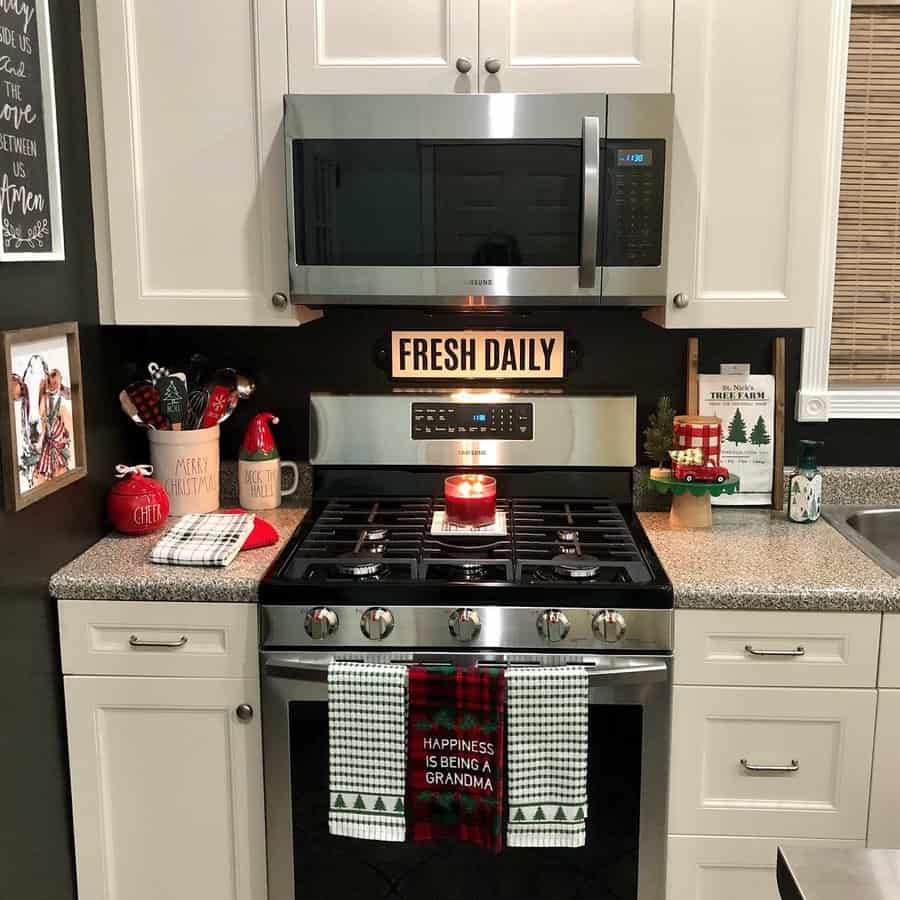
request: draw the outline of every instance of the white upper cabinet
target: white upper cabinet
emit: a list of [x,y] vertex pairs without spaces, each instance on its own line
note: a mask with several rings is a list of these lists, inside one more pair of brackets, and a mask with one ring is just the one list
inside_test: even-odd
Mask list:
[[544,0],[481,0],[479,26],[479,75],[481,90],[487,92],[542,92],[668,93],[671,87],[673,0],[561,0],[551,3]]
[[291,91],[295,93],[366,93],[573,92],[666,92],[670,91],[673,0],[567,0],[551,3],[541,0],[387,0],[363,5],[355,0],[287,0]]
[[356,0],[287,0],[290,59],[290,89],[292,93],[394,94],[399,93],[467,93],[477,90],[478,58],[478,0],[384,0],[372,3],[361,3]]
[[271,0],[98,0],[85,4],[84,34],[101,301],[104,318],[122,324],[294,324],[292,310],[273,305],[273,294],[288,291],[288,275],[282,122],[283,95],[287,89],[287,41],[284,3]]
[[734,327],[793,327],[813,325],[834,245],[843,92],[850,0],[753,0],[679,0],[676,13],[673,71],[675,118],[671,163],[667,306],[650,316],[671,328]]

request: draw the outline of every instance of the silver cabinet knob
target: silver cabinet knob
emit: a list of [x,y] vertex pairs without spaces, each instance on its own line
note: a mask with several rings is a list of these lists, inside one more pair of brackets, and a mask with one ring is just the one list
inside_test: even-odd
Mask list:
[[379,641],[384,639],[393,632],[395,621],[393,613],[388,609],[377,607],[372,607],[364,611],[360,620],[360,627],[364,636],[370,640]]
[[472,68],[472,60],[466,57],[459,57],[456,62],[456,69],[461,74],[466,74],[470,72]]
[[252,720],[254,711],[251,705],[244,703],[237,706],[235,711],[239,720],[246,722]]
[[622,639],[625,635],[627,628],[626,621],[622,614],[614,610],[600,610],[594,617],[592,621],[592,629],[595,636],[604,642],[613,643]]
[[495,58],[489,58],[485,60],[484,67],[487,72],[492,75],[496,75],[500,71],[502,64],[502,60]]
[[451,634],[460,641],[467,642],[474,640],[480,634],[481,628],[480,617],[476,610],[465,608],[460,608],[451,613],[449,620],[449,629]]
[[289,301],[287,295],[282,292],[277,292],[272,295],[271,301],[273,306],[277,309],[285,309],[288,305]]
[[689,298],[687,294],[681,293],[674,294],[673,301],[672,301],[674,306],[679,309],[685,309],[689,304]]
[[537,628],[541,637],[551,643],[557,643],[565,639],[570,630],[570,622],[565,613],[557,609],[549,609],[541,613],[537,621]]
[[314,607],[307,612],[304,623],[304,628],[308,636],[315,640],[321,640],[331,636],[337,631],[339,623],[338,614],[326,607]]

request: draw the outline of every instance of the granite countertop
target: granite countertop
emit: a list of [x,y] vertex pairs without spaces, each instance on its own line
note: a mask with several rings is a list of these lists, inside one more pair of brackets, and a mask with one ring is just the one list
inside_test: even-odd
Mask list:
[[305,508],[282,508],[256,513],[276,526],[280,536],[277,544],[240,553],[229,566],[216,568],[154,564],[148,560],[150,549],[159,539],[162,531],[143,537],[130,537],[119,534],[109,534],[50,578],[50,594],[57,599],[156,601],[257,602],[259,581],[305,515]]
[[667,513],[649,512],[638,515],[673,585],[675,608],[712,609],[756,609],[844,611],[900,611],[900,580],[889,575],[823,520],[805,526],[789,522],[785,514],[765,509],[715,508],[711,529],[679,529],[671,527]]

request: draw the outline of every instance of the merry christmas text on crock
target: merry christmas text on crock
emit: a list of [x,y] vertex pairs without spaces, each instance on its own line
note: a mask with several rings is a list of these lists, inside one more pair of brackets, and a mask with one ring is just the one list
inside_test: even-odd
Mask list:
[[564,334],[560,332],[543,333],[527,332],[401,333],[393,332],[392,368],[394,377],[540,377],[560,378],[563,374],[563,352]]

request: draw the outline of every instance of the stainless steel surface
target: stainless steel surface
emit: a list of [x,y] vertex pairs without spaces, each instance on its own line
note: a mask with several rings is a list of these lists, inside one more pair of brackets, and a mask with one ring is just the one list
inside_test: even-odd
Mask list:
[[495,76],[500,70],[502,66],[502,60],[495,58],[489,58],[485,60],[484,66],[487,73]]
[[252,720],[254,712],[252,706],[249,704],[244,703],[237,706],[235,711],[238,719],[245,722]]
[[482,627],[480,614],[475,610],[470,608],[459,608],[452,611],[448,618],[448,629],[451,636],[462,642],[470,643],[480,635]]
[[607,643],[619,643],[624,637],[627,630],[627,621],[621,613],[615,610],[603,609],[592,618],[592,630],[597,638]]
[[472,61],[467,57],[459,57],[456,62],[456,69],[461,74],[466,74],[470,72],[472,68]]
[[673,304],[677,309],[682,309],[686,308],[689,304],[689,298],[687,294],[681,293],[676,293],[673,298]]
[[748,654],[759,657],[801,657],[805,655],[805,647],[799,646],[793,650],[768,650],[755,648],[753,645],[747,644],[744,649]]
[[539,614],[537,621],[537,629],[540,636],[549,643],[560,643],[568,636],[571,626],[568,618],[563,611],[556,609],[548,609]]
[[[541,466],[553,459],[556,465],[579,467],[633,467],[636,462],[636,398],[632,396],[601,396],[585,397],[506,391],[440,391],[428,394],[398,392],[387,395],[347,395],[312,393],[310,411],[310,462],[315,465]],[[534,440],[413,440],[410,429],[399,431],[397,422],[411,422],[412,403],[483,405],[492,402],[529,402],[534,408]]]
[[282,292],[277,292],[272,295],[271,301],[273,306],[277,309],[283,309],[287,307],[289,301],[287,295]]
[[[587,94],[556,95],[491,93],[485,94],[361,96],[321,95],[285,95],[285,118],[288,232],[292,300],[296,303],[338,305],[379,304],[409,306],[434,305],[478,307],[581,305],[660,306],[666,304],[666,267],[613,267],[598,270],[592,287],[580,286],[580,267],[514,267],[298,266],[296,246],[292,141],[296,138],[322,139],[409,138],[434,139],[544,139],[580,137],[585,117],[598,117],[601,138],[665,138],[671,147],[673,108],[672,95],[623,95]],[[668,188],[664,211],[663,246],[668,240]]]
[[600,193],[600,137],[601,129],[600,120],[595,116],[585,116],[582,125],[583,162],[582,189],[582,227],[579,278],[579,288],[592,289],[596,286],[596,278],[599,222],[601,198]]
[[777,875],[782,900],[896,900],[900,895],[900,851],[826,847],[793,846],[789,843],[778,848]]
[[751,773],[791,773],[799,771],[799,763],[796,759],[792,760],[789,765],[759,765],[750,763],[746,758],[742,758],[739,762],[744,770]]
[[129,645],[134,648],[176,649],[183,647],[188,643],[188,637],[183,635],[176,640],[172,641],[144,640],[133,634],[129,637]]
[[327,607],[315,607],[307,610],[303,618],[303,631],[311,641],[319,641],[332,636],[337,632],[340,623],[340,619],[337,613]]
[[365,637],[374,641],[381,641],[390,635],[394,627],[394,616],[390,610],[380,607],[372,607],[364,611],[360,619],[360,629]]
[[[368,606],[334,606],[333,611],[340,624],[334,634],[321,638],[310,637],[303,624],[310,609],[301,605],[264,605],[261,610],[263,648],[294,647],[308,650],[313,649],[355,648],[369,643],[362,638],[357,624]],[[544,611],[541,607],[503,606],[496,605],[472,607],[480,627],[467,641],[467,649],[547,652],[548,641],[538,633],[538,618]],[[379,652],[447,647],[455,642],[450,627],[451,617],[460,613],[457,608],[445,606],[396,606],[391,609],[394,616],[394,628],[379,644]],[[673,610],[637,609],[619,609],[614,611],[624,618],[627,630],[615,645],[617,651],[663,652],[672,649]],[[593,619],[602,611],[598,607],[561,608],[569,624],[569,632],[556,649],[574,652],[604,652],[609,650],[609,641],[594,634]],[[475,622],[467,615],[464,620]]]
[[821,514],[836,530],[894,577],[900,576],[900,507],[852,506],[824,506]]
[[[591,678],[590,702],[595,705],[638,705],[643,708],[641,758],[640,816],[640,850],[638,860],[638,900],[665,900],[667,798],[669,777],[669,737],[671,702],[671,657],[644,657],[588,656],[579,661],[593,666],[590,671],[604,674]],[[332,656],[307,653],[261,653],[263,678],[264,750],[269,900],[295,900],[294,853],[289,710],[292,702],[326,702],[327,690],[323,672]],[[541,665],[562,664],[573,660],[570,656],[466,655],[441,653],[430,656],[454,664],[470,664],[474,661],[514,662],[522,660]],[[369,661],[386,662],[397,658],[390,654],[378,653],[365,656]],[[415,653],[397,661],[428,660],[428,654]]]

